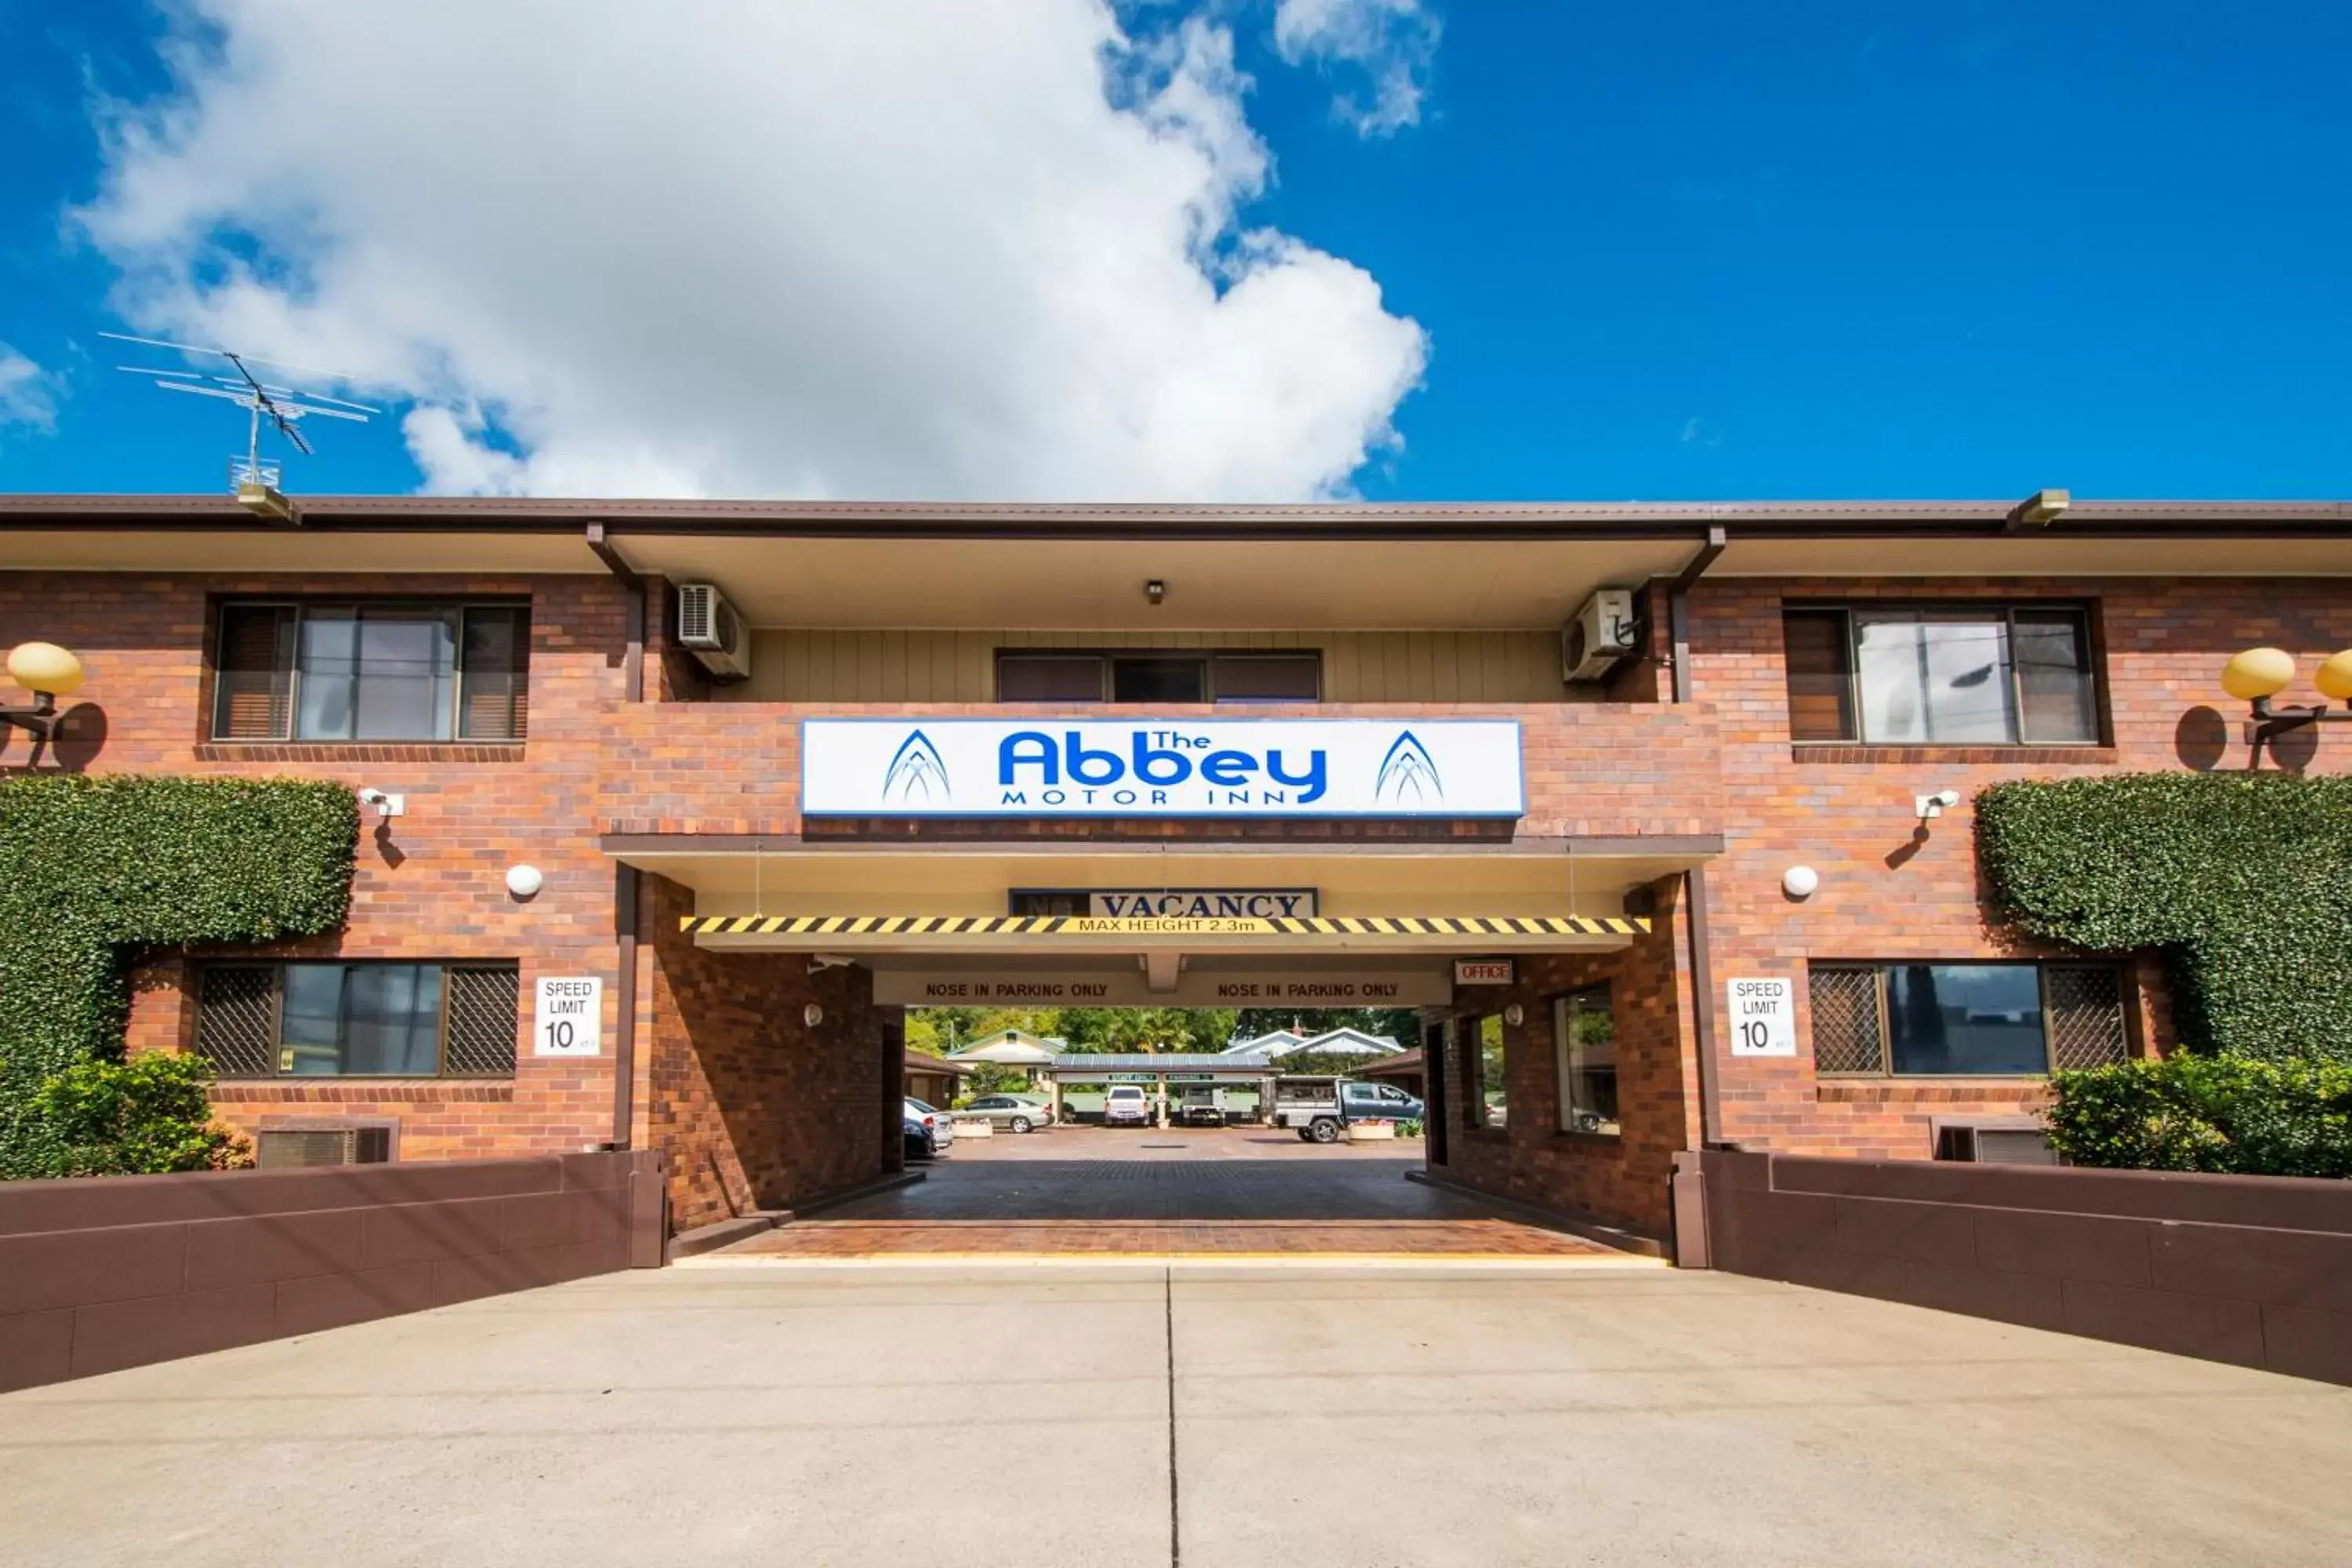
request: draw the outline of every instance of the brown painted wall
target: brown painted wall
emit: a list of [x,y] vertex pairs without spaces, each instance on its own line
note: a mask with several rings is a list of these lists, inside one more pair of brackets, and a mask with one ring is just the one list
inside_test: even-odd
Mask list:
[[2330,1181],[1711,1153],[1701,1156],[1711,1264],[1717,1268],[2352,1384],[2352,1184]]
[[635,1267],[659,1267],[665,1237],[661,1155],[644,1152],[302,1170],[0,1183],[0,1389],[28,1387]]

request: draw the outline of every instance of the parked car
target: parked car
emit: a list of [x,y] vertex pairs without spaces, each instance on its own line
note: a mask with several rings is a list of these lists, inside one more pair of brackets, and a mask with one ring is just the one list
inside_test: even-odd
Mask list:
[[1024,1133],[1051,1123],[1051,1113],[1048,1108],[1012,1095],[1000,1094],[978,1098],[954,1114],[960,1117],[980,1119],[1014,1133]]
[[1106,1091],[1102,1113],[1105,1125],[1149,1125],[1152,1119],[1150,1103],[1143,1089],[1136,1085],[1112,1085]]
[[921,1119],[910,1110],[905,1114],[903,1123],[903,1143],[904,1158],[910,1163],[933,1159],[937,1151],[932,1131],[925,1126]]
[[953,1142],[951,1117],[921,1100],[908,1096],[904,1101],[907,1113],[920,1121],[932,1135],[936,1152],[945,1152]]
[[1339,1142],[1349,1122],[1370,1121],[1403,1121],[1423,1117],[1423,1102],[1391,1085],[1318,1077],[1279,1079],[1276,1095],[1276,1123],[1293,1129],[1303,1141],[1328,1143]]

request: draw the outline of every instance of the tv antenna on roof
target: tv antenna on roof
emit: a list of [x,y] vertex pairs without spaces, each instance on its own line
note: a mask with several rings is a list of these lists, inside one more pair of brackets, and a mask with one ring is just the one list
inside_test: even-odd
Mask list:
[[249,366],[261,366],[348,381],[353,378],[333,372],[215,348],[103,331],[97,335],[111,340],[172,350],[193,356],[211,356],[228,362],[236,375],[207,375],[199,371],[119,365],[123,372],[151,376],[159,388],[223,399],[248,412],[248,445],[245,456],[229,459],[233,492],[250,508],[295,521],[294,509],[278,489],[282,465],[259,458],[259,436],[265,418],[297,451],[309,456],[314,450],[297,425],[305,416],[317,416],[362,423],[382,411],[373,405],[259,380]]

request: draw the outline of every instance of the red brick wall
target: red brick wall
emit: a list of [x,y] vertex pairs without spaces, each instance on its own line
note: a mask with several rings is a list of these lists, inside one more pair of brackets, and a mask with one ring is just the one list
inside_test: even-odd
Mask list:
[[[396,1116],[403,1159],[573,1152],[611,1138],[615,963],[612,869],[593,838],[594,794],[611,709],[620,700],[625,602],[617,583],[600,575],[469,580],[467,592],[531,597],[530,735],[521,746],[271,746],[206,744],[210,608],[216,595],[451,595],[448,577],[291,578],[0,573],[0,647],[36,637],[72,647],[85,661],[79,742],[62,749],[68,764],[89,772],[322,777],[406,795],[407,813],[379,832],[364,812],[351,921],[341,934],[250,952],[383,958],[519,960],[526,1016],[539,973],[594,974],[606,979],[605,1056],[598,1059],[532,1059],[523,1040],[511,1083],[359,1080],[320,1083],[223,1083],[216,1097],[225,1121],[250,1131],[272,1116],[347,1114]],[[182,1047],[192,1027],[174,959],[137,970],[129,1041],[134,1049]],[[505,892],[505,868],[526,860],[545,873],[544,890],[526,905]],[[0,770],[26,764],[27,736],[0,730]]]
[[[1914,816],[1914,795],[1954,788],[1967,800],[1995,780],[2248,765],[2235,707],[2218,689],[2220,667],[2239,648],[2271,643],[2297,653],[2306,676],[2320,657],[2352,643],[2352,596],[2327,580],[2132,579],[1875,584],[1706,579],[1691,596],[1694,693],[1720,715],[1726,855],[1709,873],[1717,1033],[1728,1040],[1721,985],[1735,976],[1786,976],[1797,982],[1799,1054],[1794,1059],[1724,1059],[1724,1136],[1737,1142],[1789,1152],[1916,1158],[1930,1154],[1930,1119],[1937,1114],[2016,1112],[2040,1102],[2035,1081],[1818,1080],[1812,1068],[1803,981],[1807,959],[1977,958],[2032,952],[1991,923],[1974,855],[1972,807],[1967,804],[1923,827]],[[1780,611],[1784,598],[1852,599],[1867,595],[1897,598],[2079,599],[2095,604],[2095,634],[2103,643],[2113,744],[2053,755],[1932,747],[1894,753],[1793,749],[1788,738]],[[2138,963],[2142,1040],[2157,1050],[2169,1043],[2170,1022],[2158,964]],[[2342,771],[2352,742],[2307,731],[2291,760],[2317,771]],[[1801,905],[1783,897],[1780,874],[1798,863],[1820,872],[1821,890]]]
[[[1448,1173],[1464,1182],[1528,1202],[1582,1212],[1663,1237],[1669,1228],[1668,1186],[1674,1152],[1697,1141],[1695,1050],[1686,1022],[1690,1016],[1686,929],[1678,902],[1679,878],[1656,885],[1659,904],[1650,933],[1621,952],[1592,954],[1520,954],[1512,987],[1461,987],[1454,1016],[1465,1019],[1516,1003],[1524,1010],[1520,1025],[1504,1026],[1506,1126],[1484,1131],[1465,1126],[1464,1108],[1470,1103],[1459,1048],[1447,1053]],[[1608,983],[1617,1034],[1621,1131],[1615,1137],[1561,1132],[1552,999],[1565,991]]]
[[[810,973],[805,954],[710,951],[698,948],[678,931],[679,919],[694,910],[691,892],[664,879],[650,878],[648,941],[653,986],[651,1029],[642,1047],[651,1079],[646,1100],[648,1139],[670,1154],[673,1222],[682,1230],[761,1208],[784,1208],[880,1175],[886,1167],[881,1073],[885,1035],[901,1011],[871,1003],[871,972],[854,965]],[[813,1002],[824,1010],[820,1025],[806,1026],[803,1010]]]

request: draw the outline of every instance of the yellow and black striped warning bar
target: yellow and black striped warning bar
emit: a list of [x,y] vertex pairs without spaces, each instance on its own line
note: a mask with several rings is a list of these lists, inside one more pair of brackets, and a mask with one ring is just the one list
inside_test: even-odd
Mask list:
[[1627,917],[1312,916],[1294,917],[907,916],[684,916],[681,930],[695,935],[920,936],[1013,937],[1039,935],[1125,937],[1309,936],[1607,937],[1644,934],[1652,928],[1648,919]]

